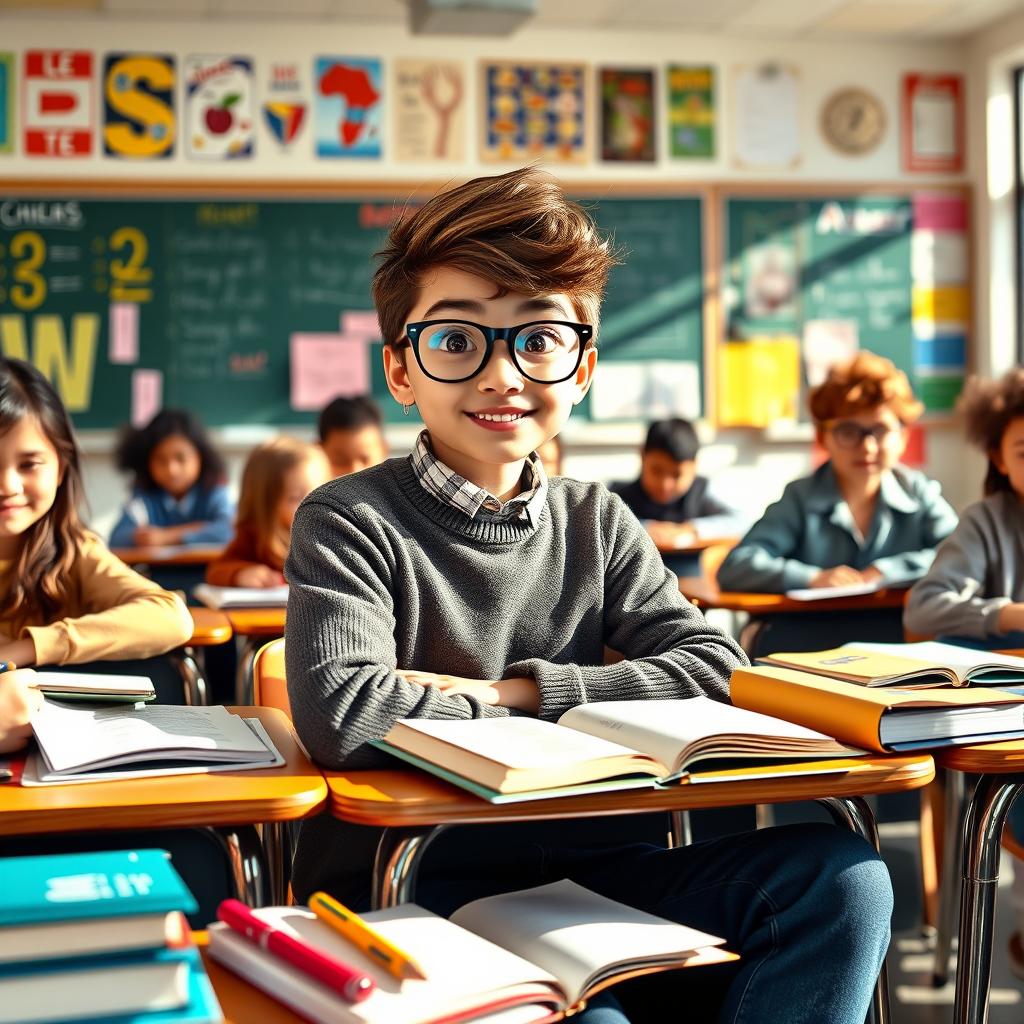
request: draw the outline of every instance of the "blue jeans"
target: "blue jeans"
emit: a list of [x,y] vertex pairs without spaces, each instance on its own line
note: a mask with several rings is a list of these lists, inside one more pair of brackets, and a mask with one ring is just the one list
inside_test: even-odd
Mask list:
[[[579,1017],[580,1024],[665,1024],[714,1020],[727,1024],[862,1024],[889,941],[893,891],[885,866],[866,842],[844,829],[824,824],[805,824],[766,829],[669,849],[650,843],[610,846],[572,845],[573,822],[565,822],[558,846],[536,841],[514,842],[500,825],[457,830],[460,842],[454,863],[421,875],[415,901],[445,916],[471,898],[567,878],[618,901],[725,938],[726,947],[742,957],[734,964],[678,971],[636,979],[599,996]],[[629,818],[621,818],[620,835],[629,837]]]

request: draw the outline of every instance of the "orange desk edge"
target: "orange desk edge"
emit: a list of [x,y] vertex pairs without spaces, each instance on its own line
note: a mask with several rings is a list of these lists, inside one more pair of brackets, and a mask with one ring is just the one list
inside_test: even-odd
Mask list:
[[283,635],[285,626],[286,610],[283,606],[269,608],[232,608],[223,610],[235,634],[245,637],[257,637],[261,636],[276,637]]
[[879,610],[903,608],[908,590],[899,588],[887,588],[867,594],[830,598],[814,601],[798,601],[777,593],[763,593],[722,591],[713,580],[703,577],[679,577],[679,588],[684,597],[703,608],[742,611],[755,615],[825,611],[854,610]]
[[223,612],[212,609],[197,607],[190,607],[189,611],[193,620],[193,633],[189,642],[189,646],[215,646],[229,641],[232,637],[233,633],[230,621]]
[[192,547],[182,550],[170,545],[166,548],[156,547],[141,547],[111,548],[112,552],[125,563],[133,566],[145,564],[155,566],[205,565],[219,557],[223,550],[223,546]]

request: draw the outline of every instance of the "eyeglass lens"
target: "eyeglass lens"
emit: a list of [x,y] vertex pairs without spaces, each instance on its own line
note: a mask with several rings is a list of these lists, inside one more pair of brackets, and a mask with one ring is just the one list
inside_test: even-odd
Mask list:
[[832,428],[832,433],[837,443],[846,448],[855,448],[860,446],[865,439],[872,437],[880,445],[886,442],[895,432],[893,428],[885,424],[876,424],[869,429],[851,421],[841,421]]

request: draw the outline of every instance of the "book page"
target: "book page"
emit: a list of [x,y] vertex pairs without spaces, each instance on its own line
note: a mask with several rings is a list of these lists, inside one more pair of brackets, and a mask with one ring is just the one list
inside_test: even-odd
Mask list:
[[[805,754],[804,743],[832,742],[830,737],[795,724],[738,708],[704,697],[680,699],[597,702],[576,706],[562,715],[558,723],[572,729],[620,742],[641,750],[676,770],[683,768],[698,746],[702,753],[717,747],[713,742],[704,742],[710,737],[721,737],[720,747],[723,755],[735,751],[737,746],[750,747],[749,743],[729,743],[737,737],[767,737],[798,741],[797,751]],[[778,754],[779,743],[764,745],[765,756]]]
[[855,642],[843,646],[884,654],[918,660],[930,664],[942,666],[952,670],[960,681],[966,680],[969,672],[986,666],[1001,667],[1024,674],[1024,659],[988,651],[980,651],[956,645],[932,641],[924,641],[912,643],[893,643]]
[[288,597],[288,585],[264,588],[219,587],[204,583],[200,583],[193,588],[193,595],[205,605],[212,608],[257,607],[282,607],[287,605]]
[[152,694],[154,689],[152,681],[147,676],[95,673],[36,671],[36,687],[42,691],[119,695]]
[[881,580],[875,582],[816,588],[802,588],[785,591],[785,596],[793,600],[802,601],[814,601],[835,598],[870,594],[890,585],[887,581]]
[[821,651],[777,652],[759,659],[761,663],[794,668],[836,679],[868,686],[881,686],[892,682],[930,686],[938,686],[955,683],[955,673],[936,662],[925,662],[912,658],[868,649],[869,645],[850,643],[837,648]]
[[545,968],[559,978],[573,1004],[586,993],[592,979],[607,977],[611,966],[632,967],[682,961],[697,949],[723,944],[721,938],[665,920],[605,898],[565,879],[548,885],[476,900],[460,908],[451,917],[452,922]]

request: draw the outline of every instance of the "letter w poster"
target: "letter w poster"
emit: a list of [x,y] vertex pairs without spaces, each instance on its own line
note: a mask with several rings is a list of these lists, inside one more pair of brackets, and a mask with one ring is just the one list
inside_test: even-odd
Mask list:
[[176,117],[174,99],[176,75],[174,58],[166,55],[117,53],[105,57],[103,86],[104,108],[103,138],[104,152],[107,156],[131,159],[164,159],[173,155],[176,132]]

